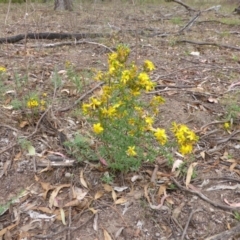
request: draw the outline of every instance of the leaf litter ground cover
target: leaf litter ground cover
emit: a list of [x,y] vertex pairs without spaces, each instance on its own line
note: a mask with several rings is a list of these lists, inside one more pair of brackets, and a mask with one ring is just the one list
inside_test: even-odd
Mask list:
[[[237,7],[232,3],[219,2],[222,6],[218,11],[212,10],[204,11],[217,4],[210,2],[199,6],[198,2],[184,2],[192,8],[203,12],[188,11],[185,6],[175,3],[121,3],[115,1],[103,3],[80,3],[73,12],[53,12],[51,4],[12,5],[7,15],[7,6],[1,5],[1,38],[28,33],[54,32],[85,33],[86,38],[75,41],[70,39],[58,40],[27,39],[13,44],[1,44],[0,66],[1,74],[1,133],[0,142],[1,146],[0,231],[0,238],[9,239],[232,239],[239,231],[239,132],[239,64],[240,58],[239,47],[239,17],[231,12]],[[151,78],[156,84],[155,90],[149,92],[142,99],[147,102],[155,95],[164,97],[165,103],[159,107],[160,113],[154,127],[169,129],[173,121],[186,125],[200,137],[191,156],[183,158],[174,144],[160,151],[153,164],[145,161],[140,169],[126,173],[114,173],[107,168],[105,160],[97,152],[99,142],[90,132],[91,125],[81,111],[81,103],[100,93],[100,83],[93,80],[97,70],[105,71],[108,66],[107,58],[110,52],[115,50],[119,43],[128,44],[131,51],[130,59],[140,65],[147,59],[153,62],[156,68],[151,74]]]

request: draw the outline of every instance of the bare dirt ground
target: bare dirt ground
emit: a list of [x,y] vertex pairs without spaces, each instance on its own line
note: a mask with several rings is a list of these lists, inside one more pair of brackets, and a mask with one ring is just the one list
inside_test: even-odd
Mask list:
[[[238,4],[233,1],[192,1],[186,2],[194,11],[190,11],[180,4],[161,1],[154,3],[108,1],[76,4],[73,12],[53,12],[53,3],[39,4],[12,4],[9,10],[7,5],[0,4],[0,38],[21,34],[49,32],[66,33],[99,33],[93,38],[87,36],[78,42],[70,39],[58,40],[27,39],[11,44],[0,44],[0,66],[8,69],[1,79],[0,116],[0,239],[74,239],[78,240],[125,239],[153,239],[157,240],[172,239],[240,239],[239,209],[240,205],[239,176],[239,133],[240,101],[238,88],[240,80],[240,17],[231,13]],[[180,175],[176,176],[167,160],[166,155],[160,155],[154,164],[145,163],[139,171],[116,175],[113,181],[107,183],[102,180],[109,171],[101,166],[99,159],[78,162],[75,155],[70,155],[63,143],[66,139],[71,140],[75,133],[88,134],[89,127],[80,111],[80,98],[86,99],[93,94],[97,83],[93,79],[93,70],[107,69],[107,54],[120,43],[128,44],[131,50],[131,59],[140,64],[146,59],[152,60],[157,68],[151,77],[157,84],[155,91],[149,94],[161,95],[166,99],[166,103],[160,107],[161,114],[157,124],[161,127],[170,127],[173,121],[186,124],[197,133],[200,138],[191,159],[187,159]],[[28,109],[21,104],[31,93],[36,93],[50,105],[40,113],[31,116]],[[197,163],[191,184],[186,188],[186,172],[192,162]],[[82,83],[81,89],[77,86],[79,82],[66,73],[66,63],[71,65]],[[173,161],[183,160],[173,147]],[[202,11],[221,3],[220,10]],[[34,147],[36,154],[29,155],[29,144]],[[228,130],[224,129],[223,124],[228,121],[232,124]]]

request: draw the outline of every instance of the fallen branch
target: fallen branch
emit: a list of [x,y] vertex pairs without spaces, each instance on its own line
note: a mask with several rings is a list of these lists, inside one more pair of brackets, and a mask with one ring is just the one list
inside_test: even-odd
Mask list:
[[194,211],[193,209],[190,214],[187,222],[184,229],[180,240],[184,240],[185,238],[185,237],[188,227],[194,213],[195,215],[196,212],[203,211],[201,209],[198,209]]
[[[65,46],[70,45],[70,46],[74,45],[85,44],[90,44],[95,45],[106,48],[109,52],[111,52],[115,51],[103,44],[101,44],[96,42],[92,42],[83,40],[84,41],[76,41],[60,42],[56,43],[42,44],[28,45],[29,48],[51,48]],[[22,46],[19,44],[18,44],[18,45]]]
[[183,1],[177,0],[173,0],[170,2],[174,2],[179,4],[184,7],[189,11],[198,11],[194,9],[182,2]]
[[219,47],[232,49],[240,51],[240,47],[230,46],[231,45],[222,44],[211,42],[199,42],[188,40],[177,40],[176,43],[188,43],[198,45],[210,45]]
[[221,208],[221,209],[229,211],[239,210],[240,208],[240,207],[233,207],[221,204],[219,204],[215,201],[212,201],[212,200],[208,198],[200,192],[193,191],[189,189],[186,188],[179,183],[174,177],[170,177],[170,178],[177,187],[181,190],[186,192],[191,193],[198,196],[199,197],[209,203],[215,207]]
[[20,41],[24,39],[36,39],[34,40],[45,39],[51,40],[58,39],[75,39],[77,40],[87,38],[107,37],[111,36],[110,34],[98,33],[78,33],[80,34],[72,33],[57,33],[48,32],[44,33],[34,33],[20,34],[15,36],[0,38],[0,44],[7,43],[15,43]]
[[238,225],[234,227],[229,230],[225,231],[210,237],[209,237],[204,240],[220,240],[229,239],[237,235],[239,235],[240,229],[240,224],[238,224]]
[[197,19],[201,14],[201,12],[199,11],[196,16],[193,17],[183,28],[179,30],[179,33],[183,32],[184,30],[192,26],[193,23],[196,19],[197,21]]

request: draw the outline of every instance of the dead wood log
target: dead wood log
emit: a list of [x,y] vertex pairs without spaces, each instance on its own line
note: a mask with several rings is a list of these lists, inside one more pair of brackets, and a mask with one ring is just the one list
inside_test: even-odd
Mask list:
[[21,34],[14,36],[0,38],[0,44],[7,43],[15,43],[20,41],[24,39],[36,39],[34,40],[45,39],[51,40],[58,39],[72,39],[77,40],[85,38],[90,38],[105,37],[109,37],[110,35],[111,34],[95,33],[58,33],[46,32],[44,33],[33,33]]

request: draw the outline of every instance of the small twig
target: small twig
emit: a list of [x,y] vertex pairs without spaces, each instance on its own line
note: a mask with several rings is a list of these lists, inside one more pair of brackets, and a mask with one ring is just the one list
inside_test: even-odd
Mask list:
[[53,237],[57,235],[62,233],[67,230],[75,231],[78,230],[84,226],[91,220],[92,220],[95,215],[93,214],[88,220],[79,226],[77,227],[66,227],[62,229],[58,232],[47,235],[43,235],[33,236],[34,238],[41,239],[53,239]]
[[0,127],[3,127],[8,128],[16,132],[18,132],[18,130],[17,129],[7,125],[3,124],[1,124]]
[[105,45],[100,43],[94,42],[84,40],[82,41],[73,41],[61,42],[46,44],[42,44],[28,45],[29,48],[52,48],[57,47],[70,45],[70,46],[74,45],[85,44],[90,44],[100,46],[106,49],[110,52],[113,52],[113,50]]
[[155,91],[147,92],[147,94],[156,94],[164,92],[173,91],[184,91],[192,94],[196,94],[206,96],[211,96],[215,95],[215,94],[204,92],[192,91],[187,88],[188,89],[175,88],[171,88],[167,87],[164,89]]
[[11,6],[11,2],[13,1],[9,0],[7,13],[5,19],[5,25],[7,25],[7,21],[9,14]]
[[202,131],[207,127],[211,125],[218,124],[222,124],[226,122],[227,121],[213,121],[215,122],[211,122],[206,124],[201,127],[199,131],[195,132],[198,133]]
[[196,195],[202,199],[206,201],[212,205],[216,207],[221,208],[221,209],[229,211],[238,210],[240,209],[240,207],[233,207],[225,205],[219,204],[214,201],[211,200],[204,195],[200,192],[193,191],[182,186],[174,177],[170,177],[170,178],[179,189],[193,194]]
[[210,45],[219,47],[232,49],[240,51],[240,47],[237,47],[224,44],[217,43],[211,42],[199,42],[188,40],[177,40],[176,43],[188,43],[198,45]]
[[221,7],[221,5],[215,5],[217,6],[213,6],[207,9],[202,11],[202,12],[206,12],[213,11],[218,12]]
[[188,227],[194,213],[195,215],[195,213],[203,210],[200,209],[196,209],[198,210],[193,211],[195,210],[192,210],[188,218],[188,220],[183,231],[182,235],[180,240],[184,240],[184,238],[186,234]]
[[26,139],[30,138],[31,137],[35,134],[37,133],[39,126],[42,120],[50,109],[51,109],[51,107],[50,105],[47,109],[46,111],[45,109],[45,111],[40,118],[37,123],[35,129],[31,134],[26,137]]
[[198,11],[194,9],[184,3],[179,0],[174,0],[171,2],[174,2],[179,4],[186,8],[188,11]]
[[90,94],[95,90],[104,84],[105,83],[101,82],[94,87],[88,91],[79,98],[73,103],[74,104],[65,108],[60,109],[57,111],[63,112],[67,111],[73,108],[74,107],[88,95]]
[[179,30],[179,33],[183,32],[184,30],[192,26],[193,23],[196,19],[197,21],[197,19],[201,14],[201,12],[199,11],[196,16],[193,17],[183,28]]
[[231,134],[226,138],[222,139],[221,137],[221,140],[217,141],[216,145],[217,144],[219,144],[228,142],[230,140],[236,135],[240,133],[240,130],[238,130],[236,131]]

